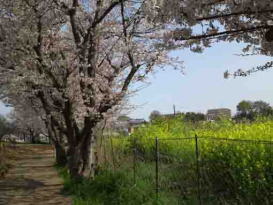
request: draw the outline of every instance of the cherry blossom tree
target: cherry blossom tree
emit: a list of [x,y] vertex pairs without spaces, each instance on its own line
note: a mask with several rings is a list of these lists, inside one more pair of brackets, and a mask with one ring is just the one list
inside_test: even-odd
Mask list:
[[88,171],[93,177],[97,166],[95,126],[103,120],[105,115],[121,103],[131,90],[131,85],[138,82],[143,82],[148,74],[152,72],[155,67],[159,67],[171,62],[176,66],[176,61],[170,58],[166,49],[158,46],[162,39],[157,37],[166,29],[150,21],[146,16],[149,5],[145,0],[136,1],[122,0],[91,0],[87,1],[73,0],[60,1],[52,0],[19,0],[11,2],[1,1],[1,54],[1,71],[4,77],[2,79],[8,90],[18,94],[24,94],[25,98],[38,100],[41,108],[45,114],[46,118],[60,133],[64,134],[68,143],[67,157],[69,170],[73,178],[83,175]]
[[[273,6],[270,0],[165,0],[20,0],[8,1],[0,0],[0,67],[1,77],[0,82],[11,96],[22,95],[24,99],[33,99],[44,114],[49,130],[55,130],[66,138],[68,145],[68,149],[66,153],[70,172],[73,177],[83,176],[88,171],[93,177],[97,169],[96,138],[93,130],[105,117],[107,113],[119,105],[132,90],[134,84],[145,81],[147,75],[153,72],[155,68],[159,68],[167,64],[171,64],[175,67],[181,64],[168,56],[168,51],[172,49],[189,48],[193,51],[199,52],[217,42],[222,41],[232,41],[243,42],[247,45],[243,51],[258,54],[272,55],[272,14]],[[262,70],[272,67],[273,63],[268,63],[257,70]],[[246,74],[241,70],[238,75]]]
[[[202,52],[204,48],[211,47],[215,43],[224,41],[229,42],[233,41],[238,42],[245,43],[242,55],[267,55],[272,56],[273,52],[273,2],[270,0],[175,0],[171,1],[163,0],[152,0],[150,8],[157,8],[149,10],[150,15],[150,20],[158,23],[163,22],[169,24],[170,30],[168,34],[164,33],[165,43],[161,46],[166,46],[171,49],[182,48],[189,48],[193,51],[198,52]],[[259,66],[245,71],[241,69],[234,73],[225,72],[225,77],[231,76],[246,76],[252,73],[272,68],[273,63],[271,61]]]

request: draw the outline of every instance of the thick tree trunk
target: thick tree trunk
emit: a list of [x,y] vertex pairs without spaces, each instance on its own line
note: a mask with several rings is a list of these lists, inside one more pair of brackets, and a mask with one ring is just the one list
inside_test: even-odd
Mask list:
[[70,173],[73,178],[87,177],[91,177],[93,178],[97,173],[97,163],[98,159],[96,149],[96,138],[91,131],[88,134],[81,143],[76,146],[73,146],[69,148],[69,167]]
[[56,159],[56,161],[57,165],[61,166],[65,166],[67,163],[67,158],[66,151],[64,146],[58,143],[53,144],[55,145]]
[[31,131],[29,132],[30,138],[30,142],[31,144],[35,144],[36,142],[35,136],[33,131]]
[[80,146],[76,146],[70,145],[71,147],[69,149],[69,159],[68,166],[70,173],[70,174],[72,178],[77,179],[81,177],[83,175],[81,174],[82,170],[83,164],[81,148]]
[[86,136],[84,141],[82,145],[81,151],[82,151],[81,155],[83,163],[82,174],[83,176],[87,176],[89,175],[88,171],[89,173],[90,165],[90,155],[91,137],[89,133],[88,136]]
[[64,117],[67,130],[67,139],[69,144],[68,153],[68,165],[70,173],[72,178],[80,178],[84,176],[88,176],[90,172],[91,173],[95,173],[96,166],[93,165],[96,158],[91,157],[90,150],[93,150],[93,145],[96,144],[92,142],[92,140],[96,141],[96,139],[93,135],[93,131],[97,124],[98,120],[93,118],[90,116],[85,118],[83,123],[83,127],[80,129],[72,113],[72,105],[68,100],[65,104],[65,108],[63,112]]
[[67,152],[65,148],[64,137],[62,132],[56,128],[52,122],[52,120],[46,120],[45,123],[47,127],[48,133],[48,138],[51,143],[53,143],[55,148],[56,164],[62,166],[66,166],[67,164],[68,159],[67,158]]
[[36,140],[34,135],[31,135],[31,144],[36,144]]
[[88,138],[87,138],[85,143],[83,144],[82,151],[83,149],[82,156],[84,165],[83,174],[85,176],[93,179],[98,172],[98,162],[97,149],[96,144],[97,146],[97,141],[96,136],[92,133],[90,133]]

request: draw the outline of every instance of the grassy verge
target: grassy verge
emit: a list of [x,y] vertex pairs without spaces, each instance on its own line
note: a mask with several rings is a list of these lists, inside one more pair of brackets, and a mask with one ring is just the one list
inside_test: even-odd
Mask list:
[[12,146],[9,144],[4,142],[0,142],[0,178],[3,178],[8,171],[12,166],[12,161],[16,158],[17,154],[17,150]]
[[139,170],[136,180],[135,185],[133,181],[132,171],[128,170],[116,170],[116,171],[104,169],[101,170],[99,175],[93,180],[87,179],[83,179],[76,181],[71,179],[68,172],[66,168],[57,168],[61,177],[64,179],[64,188],[63,190],[64,194],[72,196],[74,205],[101,205],[105,204],[110,205],[135,205],[144,204],[148,205],[159,204],[178,204],[175,198],[163,192],[160,193],[157,200],[154,183],[152,179],[153,175],[152,167],[147,164]]
[[0,142],[0,178],[3,178],[16,161],[22,158],[26,154],[32,154],[32,150],[31,149],[30,144],[16,143],[16,144],[8,142]]

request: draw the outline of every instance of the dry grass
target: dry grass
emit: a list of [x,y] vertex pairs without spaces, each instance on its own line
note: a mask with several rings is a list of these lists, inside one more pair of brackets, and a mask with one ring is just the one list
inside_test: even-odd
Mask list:
[[8,171],[12,166],[14,161],[20,159],[21,153],[25,153],[29,151],[25,148],[21,146],[19,146],[15,144],[4,142],[0,142],[0,179],[3,178]]

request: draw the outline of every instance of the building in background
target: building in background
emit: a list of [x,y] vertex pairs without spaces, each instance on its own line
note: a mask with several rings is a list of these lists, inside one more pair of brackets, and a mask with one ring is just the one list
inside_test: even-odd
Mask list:
[[146,124],[147,122],[143,119],[131,119],[127,122],[129,123],[128,131],[130,134],[134,132],[135,128],[136,130],[137,128],[142,126]]
[[227,108],[220,108],[218,109],[211,109],[207,111],[207,113],[206,117],[208,121],[212,121],[222,119],[231,119],[231,110]]
[[127,118],[129,119],[123,118],[119,118],[115,120],[107,127],[111,127],[110,128],[111,135],[120,135],[121,133],[125,135],[129,135],[130,134],[136,129],[146,124],[147,122],[143,119],[135,119]]

